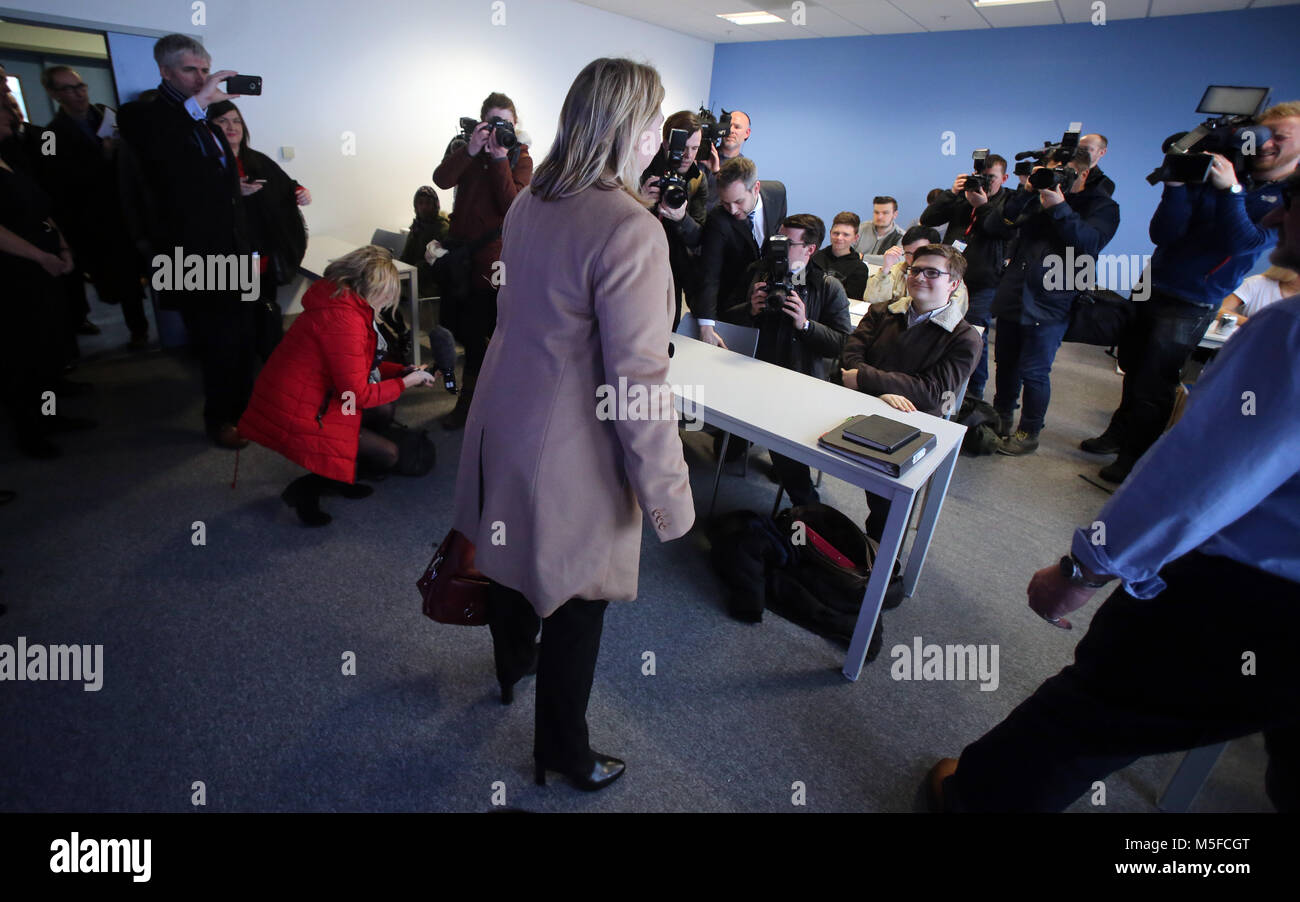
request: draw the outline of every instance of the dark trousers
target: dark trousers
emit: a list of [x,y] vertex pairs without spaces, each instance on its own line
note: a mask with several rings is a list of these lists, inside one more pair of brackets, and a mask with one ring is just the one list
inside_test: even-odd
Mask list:
[[[1137,600],[1119,587],[1099,609],[1075,651],[1075,662],[1047,681],[999,724],[963,751],[956,773],[944,783],[945,805],[956,811],[1061,811],[1090,790],[1095,782],[1143,756],[1189,749],[1263,731],[1270,758],[1265,787],[1277,809],[1300,811],[1300,670],[1294,666],[1294,637],[1300,629],[1300,585],[1220,557],[1192,552],[1166,566],[1161,574],[1168,587],[1153,600]],[[1245,653],[1252,653],[1257,672],[1246,674]]]
[[472,289],[459,320],[461,331],[457,336],[465,348],[464,380],[466,387],[472,390],[485,357],[488,343],[495,329],[497,312],[497,288],[486,287]]
[[16,436],[21,441],[44,433],[50,421],[43,413],[46,405],[45,391],[54,391],[55,412],[64,412],[57,390],[62,364],[60,353],[65,336],[61,334],[64,291],[60,280],[50,277],[40,270],[25,281],[15,281],[4,288],[13,300],[7,311],[9,320],[0,333],[0,401],[13,420]]
[[992,322],[991,307],[996,291],[996,285],[976,291],[972,291],[969,296],[969,307],[965,320],[972,325],[982,327],[982,349],[980,358],[969,380],[966,396],[982,400],[988,380],[988,331]]
[[1196,306],[1154,290],[1147,302],[1135,304],[1135,318],[1121,339],[1118,348],[1118,362],[1124,374],[1121,404],[1114,413],[1106,432],[1121,444],[1120,457],[1134,463],[1162,434],[1172,412],[1181,370],[1213,321],[1217,308]]
[[[793,506],[800,506],[819,502],[819,495],[813,483],[809,466],[775,452],[769,451],[774,470],[781,485],[788,495]],[[739,439],[735,439],[736,444],[745,444]]]
[[1022,324],[1014,317],[998,316],[995,345],[996,369],[994,408],[1010,423],[1023,389],[1023,406],[1019,429],[1034,436],[1042,430],[1050,400],[1050,373],[1053,362],[1068,326],[1068,321],[1046,324]]
[[[534,758],[550,769],[565,772],[587,773],[592,764],[586,715],[595,669],[607,600],[570,599],[543,621],[520,592],[493,582],[489,591],[489,612],[497,676],[500,683],[511,686],[537,664]],[[540,646],[534,641],[541,626]]]
[[221,300],[196,299],[186,303],[182,310],[183,318],[202,369],[205,398],[204,413],[205,426],[210,434],[215,434],[224,423],[237,424],[251,396],[257,372],[259,320],[263,318],[260,303],[235,300]]

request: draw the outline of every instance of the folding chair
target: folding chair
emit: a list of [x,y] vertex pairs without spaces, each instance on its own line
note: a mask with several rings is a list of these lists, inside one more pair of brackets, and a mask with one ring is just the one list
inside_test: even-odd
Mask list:
[[[758,328],[738,325],[717,321],[714,326],[716,332],[730,350],[752,358],[756,352],[759,335]],[[715,506],[721,476],[731,435],[724,432],[724,437],[715,474],[709,511],[710,518]],[[699,340],[699,325],[695,316],[689,312],[683,315],[675,333]],[[743,465],[743,472],[746,479],[748,474],[748,454],[746,453]]]
[[382,229],[375,229],[370,244],[388,249],[393,254],[394,258],[398,258],[404,249],[405,240],[400,233]]

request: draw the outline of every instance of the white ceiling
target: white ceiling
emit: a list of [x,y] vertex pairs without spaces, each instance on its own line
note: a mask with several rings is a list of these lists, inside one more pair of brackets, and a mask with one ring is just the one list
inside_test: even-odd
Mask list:
[[[761,6],[762,0],[578,0],[585,4],[716,43],[852,36],[1015,27],[1089,22],[1093,14],[1093,0],[1058,0],[976,9],[969,0],[804,0],[805,25],[791,25],[793,2],[776,2]],[[1104,0],[1106,19],[1129,19],[1235,10],[1297,4],[1300,0]],[[766,10],[786,20],[780,24],[739,26],[718,18],[716,14]]]

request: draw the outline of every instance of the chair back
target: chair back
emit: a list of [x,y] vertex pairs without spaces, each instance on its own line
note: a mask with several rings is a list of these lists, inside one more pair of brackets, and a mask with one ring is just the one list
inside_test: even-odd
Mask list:
[[[750,327],[717,321],[713,327],[729,349],[752,358],[756,352],[760,331],[755,327]],[[683,315],[675,333],[699,340],[700,335],[699,324],[694,315],[688,312]]]
[[405,239],[400,233],[382,229],[375,229],[370,244],[388,249],[393,254],[394,258],[398,258],[404,249]]

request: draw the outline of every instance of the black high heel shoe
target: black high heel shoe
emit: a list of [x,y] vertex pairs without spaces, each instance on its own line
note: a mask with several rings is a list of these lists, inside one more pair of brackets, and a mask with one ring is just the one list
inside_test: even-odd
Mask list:
[[619,759],[593,752],[594,761],[590,769],[580,773],[575,773],[548,767],[539,761],[535,761],[535,783],[540,786],[546,786],[546,771],[553,770],[567,777],[576,788],[585,791],[595,791],[606,787],[622,776],[626,768],[625,762]]
[[322,527],[331,522],[332,517],[319,509],[319,493],[310,490],[309,483],[303,481],[311,477],[303,477],[291,483],[282,493],[281,498],[287,506],[294,508],[300,520],[305,526],[314,527]]

